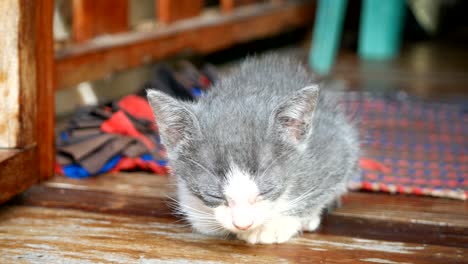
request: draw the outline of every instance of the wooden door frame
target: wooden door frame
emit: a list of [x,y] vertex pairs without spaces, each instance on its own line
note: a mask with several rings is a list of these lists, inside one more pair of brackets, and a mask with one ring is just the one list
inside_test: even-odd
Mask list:
[[[31,1],[27,0],[3,0],[0,7],[5,9],[3,13],[11,14],[0,18],[1,22],[10,22],[14,30],[4,29],[0,31],[1,37],[16,41],[11,48],[18,53],[8,54],[0,52],[0,56],[15,56],[7,59],[16,62],[0,65],[0,71],[14,74],[5,74],[4,87],[0,89],[5,94],[1,94],[3,100],[17,100],[18,108],[17,112],[7,119],[8,123],[3,125],[17,124],[11,139],[6,144],[6,148],[0,148],[0,202],[3,202],[37,182],[53,175],[54,169],[54,83],[53,18],[54,0]],[[17,89],[18,95],[7,97],[11,89]],[[5,87],[11,83],[13,87]]]

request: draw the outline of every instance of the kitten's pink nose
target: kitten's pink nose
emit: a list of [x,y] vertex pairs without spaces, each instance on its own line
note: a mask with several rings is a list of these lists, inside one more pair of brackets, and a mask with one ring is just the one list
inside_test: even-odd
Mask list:
[[230,207],[231,211],[232,219],[232,223],[234,227],[240,230],[246,230],[250,228],[254,223],[254,209],[249,203],[245,202],[236,202],[236,205]]
[[253,219],[252,221],[245,223],[246,222],[242,223],[237,223],[234,221],[232,222],[234,226],[235,227],[240,230],[246,230],[250,228],[253,224]]

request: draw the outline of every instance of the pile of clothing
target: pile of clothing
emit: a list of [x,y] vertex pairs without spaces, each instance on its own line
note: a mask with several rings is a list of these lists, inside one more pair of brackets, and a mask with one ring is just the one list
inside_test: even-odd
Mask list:
[[162,65],[158,66],[152,79],[143,85],[142,89],[136,95],[129,95],[119,100],[91,107],[83,107],[78,110],[75,115],[68,123],[65,129],[58,134],[56,141],[56,173],[73,178],[82,178],[105,173],[126,170],[144,170],[163,175],[169,171],[166,165],[165,150],[159,139],[158,130],[154,122],[155,118],[148,102],[145,97],[146,89],[150,88],[160,90],[176,98],[187,100],[195,100],[205,92],[218,78],[218,73],[214,66],[206,64],[199,68],[187,61],[181,61],[172,66]]

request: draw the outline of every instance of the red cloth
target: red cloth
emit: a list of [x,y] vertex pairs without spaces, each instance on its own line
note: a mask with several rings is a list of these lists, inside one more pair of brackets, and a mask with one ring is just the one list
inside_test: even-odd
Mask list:
[[60,175],[64,175],[64,172],[62,167],[56,162],[54,167],[55,173],[59,174]]
[[163,175],[167,175],[167,168],[156,163],[157,162],[151,161],[146,161],[140,158],[135,158],[123,157],[112,170],[112,172],[117,172],[125,170],[130,170],[138,168],[145,170],[149,170],[155,173],[156,174]]
[[118,106],[132,116],[133,116],[139,119],[145,119],[151,121],[155,120],[154,119],[154,115],[148,101],[141,97],[134,95],[128,95],[120,100],[118,104]]
[[128,170],[136,168],[136,164],[137,165],[134,159],[135,158],[123,157],[120,160],[112,170],[114,172],[118,172],[124,170]]
[[203,87],[201,88],[205,89],[209,88],[209,87],[211,84],[210,80],[205,76],[203,74],[201,77],[200,75],[199,81],[202,85]]
[[102,132],[111,133],[129,136],[136,138],[140,140],[150,149],[154,149],[155,147],[153,143],[135,128],[124,112],[118,111],[112,115],[109,119],[102,123],[101,128]]

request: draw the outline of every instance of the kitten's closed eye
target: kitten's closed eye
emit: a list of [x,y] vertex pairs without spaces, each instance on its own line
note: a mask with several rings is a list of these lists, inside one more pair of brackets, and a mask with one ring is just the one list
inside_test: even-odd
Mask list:
[[268,199],[270,194],[272,194],[274,190],[274,188],[269,188],[271,189],[268,189],[264,191],[259,193],[256,199],[256,202],[258,202]]
[[205,194],[204,197],[202,197],[205,204],[211,207],[215,207],[221,205],[227,205],[227,201],[225,197],[217,194]]
[[205,195],[211,198],[221,200],[225,200],[223,196],[218,195],[214,194],[207,194]]
[[260,193],[259,196],[267,196],[267,195],[272,193],[274,190],[274,188],[269,188],[271,189],[268,189]]

